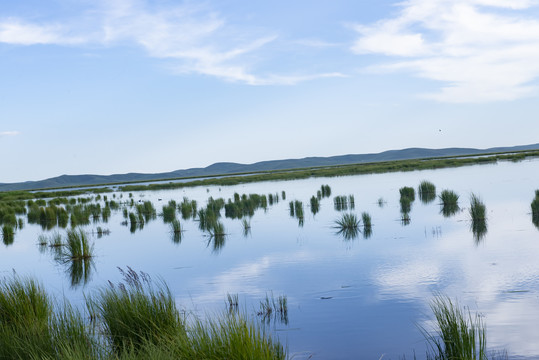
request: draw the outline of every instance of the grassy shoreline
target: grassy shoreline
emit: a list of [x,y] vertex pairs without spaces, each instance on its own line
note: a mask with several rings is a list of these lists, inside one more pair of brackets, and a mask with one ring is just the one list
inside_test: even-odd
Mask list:
[[[263,171],[203,176],[156,180],[152,184],[142,185],[137,183],[145,183],[153,181],[139,181],[76,186],[60,188],[25,190],[0,192],[0,201],[25,200],[71,196],[75,196],[89,193],[96,194],[114,192],[109,186],[119,186],[118,190],[126,192],[132,191],[161,190],[200,186],[219,185],[224,186],[255,182],[303,179],[313,177],[329,177],[409,171],[445,168],[497,163],[499,161],[519,161],[529,158],[539,157],[539,150],[525,150],[508,152],[442,157],[423,158],[408,160],[399,160],[342,165],[314,167],[293,169]],[[200,180],[181,182],[171,182],[177,180],[195,179],[195,178]],[[167,183],[161,183],[168,180],[172,181]],[[121,186],[123,184],[134,184]]]

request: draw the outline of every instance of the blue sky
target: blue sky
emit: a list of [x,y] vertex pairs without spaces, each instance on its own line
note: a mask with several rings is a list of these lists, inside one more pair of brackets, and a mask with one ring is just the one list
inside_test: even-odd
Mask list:
[[23,0],[0,2],[0,182],[35,180],[66,174],[106,174],[132,172],[158,172],[205,166],[222,161],[249,163],[266,160],[374,152],[410,147],[470,147],[481,148],[539,143],[538,99],[539,55],[539,0],[408,0],[261,1],[91,0]]

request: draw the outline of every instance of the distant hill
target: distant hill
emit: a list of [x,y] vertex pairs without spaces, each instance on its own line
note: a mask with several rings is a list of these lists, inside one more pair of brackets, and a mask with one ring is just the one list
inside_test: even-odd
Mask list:
[[448,156],[469,155],[484,153],[535,150],[539,149],[539,144],[508,147],[498,147],[486,149],[462,148],[429,149],[423,148],[410,148],[399,150],[392,150],[370,154],[354,154],[326,157],[310,157],[299,159],[293,159],[264,161],[251,164],[243,164],[228,162],[215,163],[205,168],[194,168],[154,174],[134,173],[106,175],[65,175],[38,181],[32,181],[17,183],[0,183],[0,191],[27,190],[106,184],[130,182],[159,180],[188,177],[196,177],[276,170],[293,169],[311,167],[340,165],[398,160]]

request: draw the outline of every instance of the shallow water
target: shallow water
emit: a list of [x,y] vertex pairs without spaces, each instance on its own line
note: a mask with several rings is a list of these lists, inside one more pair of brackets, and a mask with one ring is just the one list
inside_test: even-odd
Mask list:
[[[204,207],[208,197],[229,199],[235,194],[272,194],[286,192],[286,198],[264,210],[259,209],[252,218],[250,235],[244,236],[241,221],[222,217],[227,234],[222,247],[216,248],[211,238],[198,229],[198,221],[180,220],[185,230],[180,243],[174,243],[169,226],[159,217],[132,234],[124,224],[121,211],[114,212],[108,222],[85,226],[86,231],[94,231],[98,225],[112,232],[100,238],[94,235],[96,256],[89,283],[72,286],[68,269],[54,260],[50,251],[40,252],[37,243],[39,234],[51,234],[37,225],[28,224],[17,232],[13,245],[0,247],[0,271],[8,275],[12,270],[38,278],[53,295],[82,305],[84,296],[110,280],[116,282],[122,279],[117,267],[129,267],[166,280],[180,306],[200,316],[226,310],[226,293],[239,295],[240,307],[258,321],[263,321],[255,314],[266,295],[286,295],[288,300],[288,324],[273,318],[269,325],[295,359],[335,359],[350,358],[373,359],[397,359],[402,356],[424,358],[426,346],[419,327],[432,327],[429,303],[435,292],[442,292],[484,316],[490,349],[507,349],[511,358],[539,358],[539,261],[539,230],[531,223],[530,204],[539,185],[539,160],[524,161],[425,171],[256,183],[225,187],[214,186],[151,192],[133,192],[134,201],[152,200],[158,213],[171,198],[180,203],[184,196]],[[400,222],[399,187],[410,186],[416,188],[423,179],[435,183],[438,193],[447,188],[460,195],[461,210],[449,219],[441,215],[438,201],[424,205],[418,198],[413,202],[408,226]],[[373,219],[372,237],[365,239],[361,232],[356,239],[348,240],[335,233],[334,222],[342,213],[334,209],[333,196],[351,194],[355,196],[355,215],[367,210]],[[487,206],[487,233],[479,241],[471,231],[468,210],[470,193],[478,194]],[[323,183],[331,186],[332,196],[321,200],[320,212],[313,216],[308,203]],[[289,214],[289,201],[303,201],[305,217],[302,227]],[[378,198],[384,198],[385,206],[378,206]]]

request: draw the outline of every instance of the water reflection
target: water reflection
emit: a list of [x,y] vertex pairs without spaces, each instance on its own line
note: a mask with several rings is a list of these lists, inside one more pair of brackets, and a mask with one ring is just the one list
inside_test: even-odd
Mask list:
[[207,244],[208,247],[212,246],[212,252],[217,253],[221,251],[225,244],[225,239],[226,235],[224,234],[213,234],[209,236]]
[[447,218],[452,216],[456,214],[460,209],[458,205],[456,204],[441,204],[441,208],[440,212],[443,216]]
[[484,238],[487,232],[487,224],[486,219],[472,219],[471,228],[476,244],[479,244]]
[[66,266],[66,271],[70,277],[71,283],[71,287],[75,288],[81,285],[86,285],[91,279],[92,271],[95,265],[94,264],[93,258],[86,258],[88,259],[76,260],[72,260],[66,263],[64,261],[63,265]]

